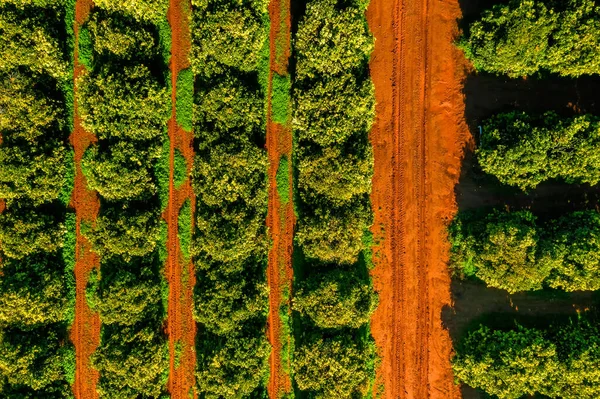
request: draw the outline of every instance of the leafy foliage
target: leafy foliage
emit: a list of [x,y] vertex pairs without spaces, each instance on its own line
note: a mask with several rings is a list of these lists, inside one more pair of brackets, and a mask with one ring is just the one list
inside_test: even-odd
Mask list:
[[62,326],[50,325],[30,331],[24,331],[13,327],[0,330],[0,393],[23,390],[31,395],[47,392],[55,397],[72,397],[64,366],[69,355],[68,347],[62,345],[61,341],[66,339],[66,331]]
[[361,342],[355,342],[343,336],[331,339],[319,339],[298,348],[294,356],[295,370],[295,380],[301,390],[313,392],[313,398],[346,398],[365,397],[369,389],[371,376],[374,372],[373,365],[375,354],[372,347]]
[[151,210],[145,209],[139,204],[131,203],[121,207],[113,206],[105,206],[103,211],[97,219],[95,228],[88,234],[88,238],[91,242],[95,251],[103,258],[118,256],[129,263],[134,257],[147,255],[155,250],[159,235],[159,215],[156,208]]
[[600,358],[600,343],[597,326],[582,320],[563,326],[553,326],[545,330],[526,328],[519,325],[509,331],[495,330],[482,326],[476,331],[470,332],[462,341],[453,360],[453,367],[456,377],[461,381],[471,386],[482,390],[501,399],[518,399],[527,395],[541,394],[547,397],[571,399],[580,398],[596,398],[600,392],[600,387],[597,368],[593,366]]
[[163,393],[165,382],[165,372],[168,368],[168,346],[162,336],[156,333],[160,326],[151,325],[143,327],[103,326],[100,346],[92,356],[92,365],[100,371],[100,379],[97,389],[101,397],[112,398],[110,399],[143,397],[158,398]]
[[552,259],[555,269],[549,283],[551,287],[572,291],[585,290],[594,291],[600,289],[600,215],[594,211],[585,211],[573,213],[560,218],[555,222],[551,224],[552,235],[547,245],[551,254],[547,255]]
[[240,336],[222,337],[211,335],[202,337],[200,349],[198,353],[198,368],[196,372],[196,379],[199,391],[208,399],[228,398],[237,399],[247,398],[262,384],[267,383],[264,379],[264,371],[268,366],[270,351],[269,345],[262,335],[258,326],[253,334],[249,331]]
[[9,258],[4,258],[0,270],[2,277],[0,281],[0,326],[27,328],[31,326],[40,326],[64,321],[70,305],[65,294],[67,290],[64,274],[62,259],[54,255],[41,254],[27,257],[23,260],[13,260]]
[[162,128],[170,116],[170,106],[169,95],[166,89],[151,73],[150,69],[143,65],[124,67],[118,72],[114,71],[107,65],[96,70],[94,74],[86,73],[79,78],[78,85],[78,100],[83,127],[101,139],[107,139],[154,140],[161,136]]
[[95,5],[114,14],[122,13],[137,20],[148,20],[155,23],[158,23],[166,17],[169,4],[169,0],[95,0]]
[[4,256],[13,259],[20,260],[30,255],[41,254],[45,253],[50,254],[57,252],[62,246],[62,238],[65,232],[64,225],[56,215],[41,212],[34,208],[24,206],[17,208],[9,208],[0,214],[0,245]]
[[92,275],[86,293],[87,302],[99,313],[103,327],[99,346],[92,357],[92,364],[101,374],[97,389],[102,398],[159,398],[165,393],[168,371],[169,354],[162,326],[165,315],[164,293],[168,291],[161,273],[166,258],[163,240],[167,239],[160,221],[161,206],[168,201],[168,163],[166,172],[162,162],[169,154],[169,145],[165,133],[167,122],[171,115],[170,88],[168,81],[168,64],[170,36],[165,30],[167,1],[140,1],[97,1],[84,30],[89,33],[89,41],[84,43],[87,70],[77,80],[79,109],[83,126],[97,137],[98,142],[87,151],[82,162],[82,169],[87,178],[89,188],[97,190],[101,198],[100,214],[93,225],[82,230],[92,244],[93,250],[101,256],[101,270]]
[[273,72],[272,79],[271,112],[273,121],[280,124],[286,124],[289,120],[291,104],[290,92],[291,90],[291,79],[289,75],[283,76]]
[[597,151],[600,146],[600,119],[590,115],[585,115],[568,118],[562,118],[552,111],[541,115],[530,115],[523,112],[511,112],[497,115],[483,122],[483,133],[480,146],[477,151],[478,161],[484,171],[494,175],[503,183],[517,186],[524,190],[534,188],[543,181],[559,178],[569,183],[587,183],[594,185],[600,182],[600,156]]
[[468,276],[473,275],[482,280],[489,286],[504,289],[512,293],[520,291],[537,290],[547,286],[563,289],[567,291],[595,290],[600,288],[600,261],[598,257],[600,230],[600,215],[595,211],[581,211],[566,215],[556,220],[539,225],[530,211],[511,212],[495,210],[484,216],[473,214],[458,214],[449,229],[449,235],[452,246],[451,262],[456,271]]
[[368,323],[373,312],[378,303],[378,299],[368,279],[362,279],[346,270],[334,270],[312,275],[299,284],[293,302],[294,309],[299,312],[308,316],[317,327],[324,328],[358,328]]
[[293,127],[296,140],[294,147],[295,185],[298,189],[295,204],[298,214],[295,244],[305,259],[302,272],[295,276],[296,295],[292,304],[305,332],[297,341],[293,364],[293,375],[298,388],[310,398],[353,398],[366,396],[374,378],[374,352],[367,334],[363,333],[378,300],[369,281],[367,269],[370,257],[370,240],[364,240],[373,220],[370,201],[373,155],[367,138],[373,122],[375,102],[373,85],[368,75],[368,60],[373,47],[373,39],[368,30],[364,12],[369,1],[309,0],[304,15],[300,17],[294,42],[296,70],[293,86]]
[[48,16],[38,10],[20,10],[4,6],[0,15],[0,54],[0,71],[5,72],[21,69],[26,69],[37,75],[44,75],[62,82],[69,78],[69,72],[68,63],[64,57],[63,49],[60,44],[59,30],[55,19],[54,26],[49,18],[54,12],[47,10]]
[[266,91],[263,78],[268,75],[268,17],[265,0],[193,0],[191,70],[196,76],[193,118],[196,154],[191,175],[192,186],[197,199],[195,230],[192,251],[197,273],[194,301],[194,316],[199,325],[200,338],[196,349],[197,355],[196,386],[199,396],[207,398],[236,398],[259,397],[266,384],[270,348],[264,332],[268,305],[265,269],[268,247],[267,231],[265,223],[268,193],[267,180],[268,159],[265,150]]
[[260,61],[262,48],[268,37],[268,29],[263,20],[265,16],[264,11],[253,9],[252,5],[240,4],[236,7],[227,7],[228,1],[213,1],[214,6],[202,13],[202,18],[193,18],[192,37],[193,45],[191,51],[190,60],[194,73],[204,75],[208,77],[225,73],[228,68],[235,68],[243,72],[249,72],[256,71]]
[[600,70],[600,22],[597,17],[600,11],[594,0],[567,0],[559,2],[545,2],[541,0],[512,0],[507,4],[496,5],[482,14],[481,18],[470,25],[467,33],[460,41],[459,45],[478,70],[516,77],[533,75],[541,71],[547,71],[565,76],[575,77],[586,74],[598,74]]
[[308,2],[305,16],[301,22],[294,43],[296,52],[297,66],[296,78],[300,80],[325,75],[336,75],[363,66],[367,61],[373,48],[373,39],[369,33],[364,14],[364,10],[357,7],[345,7],[340,10],[337,0],[314,0]]
[[0,163],[0,198],[7,204],[0,216],[0,346],[0,397],[15,398],[71,398],[74,366],[74,350],[68,343],[67,329],[72,321],[73,305],[71,254],[75,249],[72,235],[66,230],[65,221],[70,227],[72,218],[66,212],[71,190],[73,164],[68,142],[71,126],[72,88],[69,82],[71,70],[69,15],[73,4],[61,1],[31,0],[6,0],[0,6]]

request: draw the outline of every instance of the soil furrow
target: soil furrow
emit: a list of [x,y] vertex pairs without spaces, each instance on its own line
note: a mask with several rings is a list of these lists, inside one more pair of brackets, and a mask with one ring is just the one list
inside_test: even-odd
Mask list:
[[456,22],[460,15],[458,1],[398,0],[394,2],[394,12],[390,12],[389,3],[383,0],[372,0],[367,19],[376,40],[371,66],[377,102],[377,118],[371,134],[375,158],[374,188],[372,197],[375,220],[373,231],[376,239],[374,281],[380,296],[380,305],[373,317],[373,334],[382,356],[382,363],[378,373],[378,391],[382,383],[385,398],[459,398],[450,367],[451,341],[441,321],[442,309],[450,305],[450,280],[447,269],[448,245],[445,232],[446,224],[455,211],[454,187],[458,180],[462,155],[462,147],[468,135],[464,117],[464,103],[461,92],[464,72],[460,55],[453,45],[457,29]]
[[[188,199],[191,203],[192,215],[195,215],[195,197],[193,193],[189,176],[193,162],[194,153],[192,144],[193,136],[191,132],[187,132],[176,122],[176,101],[177,79],[178,73],[189,67],[188,55],[190,47],[189,15],[191,5],[188,0],[171,0],[168,14],[168,18],[172,32],[172,46],[171,50],[172,116],[168,126],[170,145],[170,165],[169,204],[163,216],[168,225],[167,251],[168,255],[165,271],[169,286],[167,329],[169,337],[170,365],[168,388],[172,399],[198,397],[194,391],[195,379],[194,373],[196,364],[195,347],[196,326],[193,317],[193,288],[195,284],[195,273],[190,259],[185,259],[180,247],[180,241],[178,236],[179,222],[179,213],[183,205]],[[179,150],[186,160],[187,177],[181,187],[176,188],[174,180],[175,168],[175,150]]]
[[[271,24],[270,37],[270,62],[268,100],[267,149],[269,160],[269,198],[267,223],[272,244],[269,254],[267,272],[269,292],[268,334],[272,349],[270,360],[270,373],[268,392],[271,399],[281,398],[283,394],[291,392],[292,388],[290,373],[285,371],[290,369],[289,360],[282,357],[284,341],[290,339],[284,328],[280,313],[280,307],[288,301],[291,290],[293,234],[295,220],[292,199],[292,179],[291,166],[288,171],[288,201],[284,204],[277,188],[277,175],[282,156],[291,161],[292,135],[289,120],[284,124],[274,122],[272,98],[274,75],[286,76],[288,72],[288,63],[290,48],[290,0],[272,0],[269,5],[269,12]],[[284,291],[288,293],[288,298],[284,296]]]
[[[81,233],[81,223],[93,223],[99,212],[99,200],[95,192],[88,190],[86,180],[82,172],[81,163],[84,153],[88,146],[95,141],[95,137],[82,128],[77,109],[77,104],[75,101],[75,111],[74,130],[70,139],[74,148],[76,168],[75,181],[71,204],[76,213],[76,259],[75,268],[76,290],[75,318],[71,334],[71,339],[74,344],[76,352],[76,359],[75,382],[73,388],[75,399],[93,399],[99,397],[96,388],[99,378],[99,372],[92,368],[90,362],[90,357],[100,343],[100,316],[89,308],[86,298],[86,288],[89,275],[94,268],[99,268],[99,258],[91,249],[91,245]],[[92,0],[76,0],[75,39],[75,68],[74,79],[77,80],[84,68],[78,61],[78,41],[79,29],[86,20],[93,5]]]

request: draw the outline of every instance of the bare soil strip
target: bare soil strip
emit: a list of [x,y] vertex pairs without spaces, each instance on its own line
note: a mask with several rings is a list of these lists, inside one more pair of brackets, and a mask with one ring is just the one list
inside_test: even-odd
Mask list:
[[[85,291],[90,271],[95,268],[99,268],[99,257],[91,251],[91,245],[81,233],[81,222],[89,223],[94,221],[99,211],[99,200],[95,192],[88,190],[86,180],[81,169],[81,162],[84,152],[91,143],[95,141],[95,137],[82,128],[77,110],[77,105],[75,101],[75,111],[74,130],[70,139],[74,148],[76,167],[75,181],[71,204],[76,213],[76,234],[77,232],[75,275],[76,283],[76,303],[74,323],[71,332],[71,339],[74,344],[76,352],[76,363],[75,382],[73,388],[75,399],[90,399],[99,398],[96,388],[99,378],[99,372],[90,366],[90,357],[100,343],[100,322],[99,315],[90,309],[86,300]],[[75,38],[75,80],[81,73],[84,67],[78,63],[78,36],[80,26],[86,21],[92,6],[92,0],[77,0],[76,5]]]
[[[281,158],[285,156],[291,161],[292,143],[292,135],[289,123],[285,126],[274,122],[272,118],[272,109],[271,98],[273,74],[287,75],[290,46],[290,0],[271,0],[269,7],[271,25],[270,38],[270,74],[268,96],[267,148],[269,160],[269,200],[267,220],[272,246],[269,254],[267,276],[270,295],[269,300],[268,329],[269,340],[272,346],[270,361],[270,376],[268,391],[270,399],[276,399],[292,391],[291,377],[285,370],[290,370],[289,359],[282,359],[283,341],[291,338],[285,335],[280,316],[280,307],[286,298],[282,295],[283,291],[291,292],[293,236],[295,220],[292,198],[292,167],[289,168],[289,200],[287,204],[282,203],[278,193],[276,177]],[[285,50],[281,53],[277,51],[278,44],[285,43]]]
[[[178,234],[178,218],[180,209],[186,200],[191,200],[192,214],[195,214],[195,201],[189,176],[180,188],[176,189],[174,185],[174,163],[175,149],[180,150],[187,162],[188,176],[192,166],[194,155],[192,143],[193,137],[192,133],[184,131],[176,122],[176,83],[179,72],[189,66],[188,56],[191,41],[189,22],[189,12],[191,5],[188,0],[171,0],[168,14],[168,18],[172,31],[172,48],[171,61],[172,83],[172,116],[169,122],[170,154],[170,170],[169,205],[162,217],[168,222],[168,258],[165,272],[169,283],[169,299],[167,323],[170,353],[170,369],[168,387],[172,399],[189,398],[194,389],[195,381],[194,373],[196,364],[195,345],[196,326],[192,315],[193,301],[193,288],[195,284],[195,272],[191,261],[185,260],[181,252]],[[197,397],[195,392],[192,397]]]
[[380,296],[380,305],[372,319],[372,332],[382,356],[382,363],[378,373],[376,388],[383,391],[385,398],[459,398],[461,393],[454,384],[450,364],[452,345],[448,332],[442,325],[442,309],[451,304],[450,279],[447,269],[448,245],[446,234],[446,224],[456,211],[454,188],[459,178],[463,147],[469,133],[464,118],[464,103],[461,91],[464,74],[461,54],[453,46],[460,10],[457,0],[434,1],[428,0],[373,0],[366,16],[376,40],[371,66],[377,104],[377,118],[371,134],[375,158],[375,169],[372,198],[375,215],[373,230],[376,242],[374,280]]

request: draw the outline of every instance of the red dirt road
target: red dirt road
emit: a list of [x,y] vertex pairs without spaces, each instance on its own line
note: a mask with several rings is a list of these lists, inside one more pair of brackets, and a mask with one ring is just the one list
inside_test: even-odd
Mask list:
[[[74,130],[70,139],[74,148],[76,167],[75,183],[71,203],[76,213],[76,261],[75,268],[76,290],[75,318],[71,333],[71,339],[74,344],[76,352],[76,361],[75,382],[73,388],[75,399],[91,399],[98,398],[96,388],[99,378],[99,372],[90,366],[90,357],[100,343],[100,316],[89,308],[86,300],[85,291],[90,271],[95,268],[99,268],[99,257],[91,249],[91,245],[81,233],[81,222],[93,222],[98,214],[100,205],[96,193],[87,189],[87,183],[81,169],[81,160],[86,149],[91,143],[95,141],[95,137],[82,128],[75,103],[75,113]],[[79,28],[86,20],[92,6],[92,0],[76,0],[75,43],[75,80],[81,74],[83,67],[78,62],[78,40]]]
[[421,399],[427,398],[444,399],[460,398],[460,391],[454,384],[450,363],[452,344],[448,331],[442,325],[442,308],[451,304],[450,281],[447,265],[449,245],[445,233],[446,225],[456,211],[454,188],[459,179],[463,147],[470,134],[464,119],[464,102],[461,90],[464,77],[463,57],[452,43],[457,33],[456,21],[460,16],[459,0],[372,0],[367,13],[368,22],[376,40],[371,62],[371,74],[374,82],[377,105],[377,118],[371,134],[375,160],[372,200],[375,217],[373,229],[377,245],[374,249],[376,266],[373,272],[375,286],[380,295],[380,304],[372,320],[372,332],[383,359],[377,375],[376,391],[386,398]]
[[[292,391],[291,376],[286,370],[290,370],[289,359],[282,359],[283,342],[291,338],[285,334],[279,311],[286,298],[282,295],[283,291],[291,292],[293,238],[295,219],[292,198],[292,168],[289,169],[289,200],[287,204],[282,203],[277,190],[276,176],[281,157],[285,156],[291,161],[292,137],[289,121],[285,126],[274,122],[271,113],[270,93],[272,89],[270,84],[268,97],[269,99],[267,133],[267,148],[269,160],[269,195],[267,223],[272,244],[268,260],[267,280],[269,288],[268,337],[272,347],[270,359],[270,377],[268,387],[269,398],[276,399]],[[290,48],[290,0],[271,0],[269,10],[271,23],[270,40],[270,83],[275,72],[285,76],[288,72],[288,63]]]
[[176,82],[178,73],[189,66],[188,56],[191,40],[189,26],[189,15],[191,5],[188,0],[171,0],[168,14],[168,18],[172,31],[171,71],[172,75],[172,116],[169,122],[170,154],[170,170],[169,205],[162,217],[168,222],[168,257],[165,271],[169,286],[169,297],[167,325],[170,353],[170,368],[168,389],[172,399],[196,398],[194,373],[196,364],[195,345],[196,325],[193,319],[193,288],[195,284],[195,273],[192,262],[183,258],[178,236],[178,217],[180,209],[186,200],[191,200],[192,214],[195,214],[195,201],[189,176],[180,188],[174,187],[174,161],[175,149],[180,150],[187,162],[188,176],[192,166],[194,155],[192,143],[193,137],[192,133],[184,131],[177,123],[175,106],[176,94]]

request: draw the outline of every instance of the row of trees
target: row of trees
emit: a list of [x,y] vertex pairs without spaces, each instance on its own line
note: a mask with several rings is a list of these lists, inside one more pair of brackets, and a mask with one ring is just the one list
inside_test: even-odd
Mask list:
[[102,398],[157,398],[165,395],[169,360],[168,346],[162,327],[166,313],[167,286],[162,272],[166,258],[166,227],[160,216],[164,200],[159,195],[164,185],[168,185],[168,172],[160,171],[160,156],[169,156],[163,152],[167,122],[171,113],[168,67],[170,46],[170,38],[163,27],[168,2],[134,2],[124,1],[99,1],[81,30],[80,52],[85,69],[77,81],[77,98],[82,126],[99,140],[85,154],[81,165],[90,189],[97,190],[101,201],[100,213],[95,223],[82,229],[101,259],[100,271],[91,275],[87,296],[92,309],[99,313],[102,324],[100,345],[92,356],[92,365],[101,372],[97,389]]
[[266,228],[268,159],[265,149],[265,125],[269,46],[268,0],[239,1],[235,0],[193,0],[191,64],[195,76],[194,127],[196,157],[191,178],[197,200],[196,223],[192,252],[197,274],[194,301],[194,316],[198,324],[197,368],[196,372],[197,390],[202,398],[233,398],[266,397],[270,349],[265,330],[268,307],[268,292],[266,282],[266,266],[269,247]]
[[502,183],[519,187],[524,190],[534,188],[539,184],[550,179],[560,179],[570,183],[587,183],[594,185],[600,182],[600,118],[590,115],[583,115],[572,117],[562,117],[551,111],[538,115],[514,111],[495,115],[482,122],[481,142],[476,152],[482,170],[497,177]]
[[596,290],[600,289],[600,214],[596,211],[580,211],[541,223],[536,221],[536,217],[528,210],[511,212],[504,210],[495,210],[487,214],[479,212],[458,214],[450,227],[451,255],[451,265],[458,274],[477,277],[485,282],[488,286],[505,289],[511,292],[534,290],[550,287],[569,291]]
[[545,71],[571,77],[600,73],[600,7],[595,0],[512,0],[505,4],[496,5],[482,14],[481,18],[470,24],[465,35],[459,40],[459,45],[478,70],[515,77],[529,76]]
[[[513,292],[554,288],[571,291],[600,289],[600,214],[596,211],[580,211],[564,215],[553,220],[538,220],[529,210],[513,211],[497,209],[490,211],[460,212],[450,226],[451,266],[456,274],[478,278],[490,286]],[[598,324],[580,320],[569,324],[541,329],[518,326],[495,330],[483,326],[477,331],[472,331],[457,345],[453,366],[457,380],[501,399],[514,399],[537,395],[553,398],[597,398],[600,393],[600,380],[596,365],[600,359]],[[494,6],[470,24],[458,43],[477,70],[514,78],[554,74],[566,77],[575,77],[600,73],[600,7],[595,0],[510,0]],[[549,179],[594,185],[600,181],[600,159],[597,154],[600,146],[600,126],[598,117],[586,115],[564,118],[551,111],[538,115],[515,111],[495,115],[481,123],[480,144],[477,150],[478,162],[482,170],[497,177],[500,182],[528,190]]]
[[347,398],[364,397],[371,388],[375,355],[369,333],[368,323],[377,301],[368,273],[370,254],[369,228],[372,222],[370,198],[373,157],[367,136],[374,117],[374,92],[367,65],[374,44],[364,14],[368,1],[311,0],[307,2],[305,15],[301,17],[294,42],[296,67],[293,88],[294,117],[293,125],[296,142],[294,149],[294,161],[297,172],[297,189],[298,229],[295,239],[296,246],[306,260],[296,264],[293,307],[302,327],[296,333],[296,345],[293,362],[293,374],[298,388],[316,398]]
[[69,143],[72,89],[69,78],[72,70],[71,26],[74,9],[72,4],[25,0],[5,0],[0,7],[0,165],[0,197],[7,207],[0,215],[0,396],[14,398],[72,398],[70,385],[74,380],[75,355],[73,347],[68,341],[68,330],[73,319],[74,305],[74,280],[75,216],[67,210],[73,183],[73,159]]
[[597,366],[600,359],[600,332],[596,323],[581,319],[564,324],[552,326],[545,329],[527,328],[517,324],[514,328],[507,330],[498,330],[483,326],[467,335],[456,349],[457,354],[453,360],[453,369],[458,380],[500,399],[517,399],[538,394],[550,398],[573,399],[592,399],[600,396],[600,372]]

